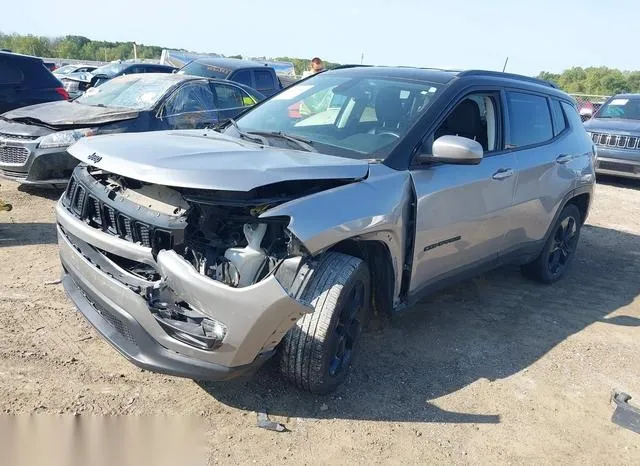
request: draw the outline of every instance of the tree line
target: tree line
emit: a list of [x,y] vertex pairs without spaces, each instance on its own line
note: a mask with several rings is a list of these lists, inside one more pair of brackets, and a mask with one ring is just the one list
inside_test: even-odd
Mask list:
[[[122,42],[94,41],[82,36],[69,35],[64,37],[54,38],[32,35],[4,34],[0,32],[0,49],[8,49],[12,52],[50,58],[61,58],[96,61],[103,61],[124,60],[134,58],[133,42]],[[137,44],[137,58],[150,59],[159,59],[162,51],[163,47]]]
[[[0,49],[7,49],[13,52],[49,58],[61,58],[94,61],[106,61],[134,59],[134,42],[126,42],[95,41],[82,36],[68,35],[63,37],[51,38],[33,35],[5,34],[0,31]],[[159,59],[162,51],[165,47],[136,44],[138,58],[145,59]],[[286,57],[279,57],[274,60],[293,62],[297,74],[302,74],[305,70],[309,69],[311,58],[305,59]],[[338,63],[324,62],[327,68],[336,67]],[[229,55],[230,58],[242,58],[242,55]]]
[[625,92],[634,93],[640,92],[640,71],[623,71],[606,67],[589,67],[585,68],[577,67],[573,67],[558,74],[543,72],[538,75],[539,78],[553,82],[566,92],[573,93],[596,95],[611,95]]

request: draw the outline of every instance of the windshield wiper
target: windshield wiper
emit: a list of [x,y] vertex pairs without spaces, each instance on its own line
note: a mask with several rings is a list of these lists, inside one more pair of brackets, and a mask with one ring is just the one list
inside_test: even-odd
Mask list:
[[258,135],[253,135],[243,131],[239,128],[236,122],[233,118],[228,118],[219,122],[213,126],[214,131],[221,132],[220,130],[229,124],[237,131],[240,137],[246,139],[250,141],[256,142],[265,146],[269,145],[266,139]]
[[291,135],[278,131],[269,132],[265,131],[250,131],[249,134],[267,137],[273,137],[283,139],[296,144],[301,148],[306,151],[311,152],[318,152],[312,145],[314,143],[310,140],[296,136]]

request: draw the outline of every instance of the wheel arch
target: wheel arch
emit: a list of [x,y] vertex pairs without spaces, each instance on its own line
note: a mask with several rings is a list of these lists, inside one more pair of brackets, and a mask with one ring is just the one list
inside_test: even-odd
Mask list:
[[371,291],[371,308],[375,316],[388,317],[392,315],[394,304],[394,295],[396,276],[392,259],[392,254],[387,244],[380,240],[346,239],[332,246],[329,250],[344,253],[359,258],[367,263],[370,275]]
[[570,204],[574,205],[579,209],[581,217],[581,223],[584,224],[588,215],[591,199],[591,194],[587,192],[578,194],[571,198],[565,203],[565,207]]

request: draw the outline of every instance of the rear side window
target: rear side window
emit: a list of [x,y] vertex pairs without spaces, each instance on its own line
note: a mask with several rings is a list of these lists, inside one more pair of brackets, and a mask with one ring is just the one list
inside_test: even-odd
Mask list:
[[235,73],[232,80],[241,84],[245,85],[249,87],[253,87],[252,79],[250,70],[243,70]]
[[515,92],[507,92],[507,99],[509,115],[510,135],[508,146],[510,148],[522,147],[546,142],[553,138],[553,130],[551,116],[546,98],[541,96]]
[[259,91],[264,90],[271,90],[275,88],[275,84],[272,73],[266,70],[255,70],[256,89]]
[[560,103],[558,100],[552,99],[551,102],[551,107],[553,122],[554,135],[557,136],[565,130],[567,126],[565,116]]
[[582,121],[575,107],[566,102],[562,102],[561,104],[569,124],[573,128],[580,128],[584,129]]
[[14,84],[19,83],[23,81],[23,74],[20,68],[9,62],[4,60],[0,60],[0,84]]

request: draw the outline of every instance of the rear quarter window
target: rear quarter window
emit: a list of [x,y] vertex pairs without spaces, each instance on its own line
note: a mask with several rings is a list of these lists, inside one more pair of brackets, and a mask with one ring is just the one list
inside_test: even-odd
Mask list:
[[553,120],[554,135],[558,135],[564,131],[567,127],[565,115],[562,109],[561,104],[558,100],[552,98],[551,103],[551,108]]
[[584,129],[583,123],[578,113],[576,108],[572,105],[563,101],[561,104],[569,124],[573,128]]
[[530,94],[515,92],[507,92],[507,100],[509,116],[509,124],[510,134],[508,145],[511,148],[515,148],[528,146],[543,143],[553,138],[553,128],[549,106],[546,97]]

